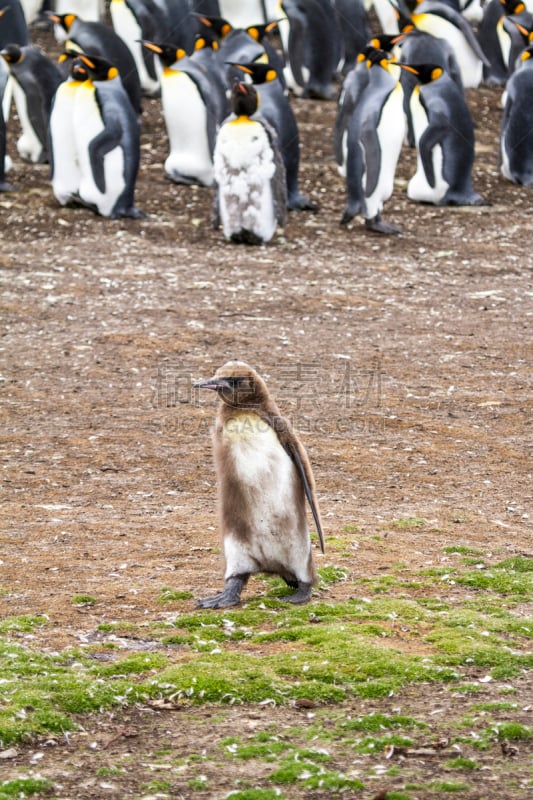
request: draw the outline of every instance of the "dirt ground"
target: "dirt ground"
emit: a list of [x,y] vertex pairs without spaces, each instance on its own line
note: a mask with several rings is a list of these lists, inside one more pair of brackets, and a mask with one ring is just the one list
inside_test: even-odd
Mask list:
[[[252,248],[228,244],[211,225],[212,191],[173,185],[163,175],[166,140],[157,99],[144,101],[141,167],[135,201],[148,214],[144,221],[109,221],[82,209],[59,209],[48,184],[48,167],[21,163],[10,138],[16,193],[0,195],[2,462],[3,489],[0,576],[2,615],[47,614],[51,623],[39,632],[38,646],[51,651],[77,645],[103,621],[149,622],[165,615],[155,600],[164,586],[202,596],[221,586],[209,430],[215,410],[214,398],[198,395],[191,385],[230,358],[246,359],[264,375],[283,412],[293,419],[313,462],[327,536],[345,535],[346,526],[358,526],[356,557],[316,558],[347,568],[350,578],[374,575],[401,560],[416,570],[442,561],[444,547],[457,542],[505,557],[531,551],[533,237],[531,191],[505,182],[498,172],[500,90],[484,87],[467,94],[476,125],[475,187],[491,205],[469,208],[439,208],[409,203],[404,190],[415,165],[415,152],[403,149],[395,191],[384,214],[402,229],[399,238],[368,234],[359,218],[346,230],[339,226],[345,190],[331,158],[334,103],[293,99],[302,142],[301,189],[321,205],[318,213],[291,213],[285,228],[268,247]],[[165,741],[174,748],[207,754],[203,768],[212,789],[194,792],[197,798],[221,798],[233,777],[213,758],[217,740],[236,727],[246,732],[274,723],[283,731],[303,719],[293,708],[226,708],[212,730],[210,708],[170,715],[136,708],[87,720],[69,742],[22,744],[14,761],[0,764],[7,777],[32,762],[37,747],[45,752],[38,771],[57,780],[64,798],[137,797],[153,775],[149,756]],[[93,769],[92,743],[110,756],[141,752],[136,771],[104,785]],[[412,713],[452,702],[433,687],[415,687],[399,700]],[[391,532],[385,545],[372,536],[393,519],[422,516],[434,524],[432,530]],[[523,797],[494,790],[494,773],[487,769],[468,798]],[[433,726],[434,735],[446,735],[446,720],[461,712],[459,699]],[[332,602],[354,593],[349,580],[327,589]],[[99,599],[95,609],[73,606],[72,597],[85,592]],[[191,796],[178,780],[171,796]],[[195,601],[183,601],[172,610],[192,610]],[[260,581],[251,581],[249,595],[263,591]],[[305,797],[328,797],[316,790]]]

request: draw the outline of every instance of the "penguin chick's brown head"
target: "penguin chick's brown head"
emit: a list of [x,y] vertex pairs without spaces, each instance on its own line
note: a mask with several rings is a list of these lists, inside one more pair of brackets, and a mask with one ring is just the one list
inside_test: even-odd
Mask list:
[[256,112],[259,104],[259,98],[255,88],[251,85],[246,84],[242,82],[236,82],[232,88],[231,99],[232,112],[238,117],[250,117]]
[[216,391],[220,399],[227,405],[234,408],[249,408],[262,406],[268,398],[268,391],[266,385],[257,372],[244,362],[238,361],[229,361],[217,370],[213,378],[193,384],[197,388],[204,388]]

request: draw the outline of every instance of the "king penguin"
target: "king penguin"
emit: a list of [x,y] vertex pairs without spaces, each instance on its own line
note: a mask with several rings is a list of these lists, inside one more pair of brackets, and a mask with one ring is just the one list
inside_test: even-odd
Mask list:
[[347,124],[345,169],[347,190],[347,203],[341,221],[341,225],[347,225],[356,214],[364,214],[366,229],[381,234],[398,234],[399,230],[383,220],[381,214],[384,204],[390,197],[393,191],[395,172],[406,130],[406,125],[403,109],[403,91],[399,81],[393,72],[399,68],[391,66],[387,52],[373,48],[368,54],[363,64],[369,72],[361,81],[361,91]]
[[287,64],[285,75],[288,87],[298,96],[320,99],[333,100],[336,94],[333,82],[342,58],[343,46],[339,25],[332,2],[328,0],[314,0],[310,3],[299,0],[285,0],[280,6],[279,16],[285,21],[280,26],[281,39]]
[[213,155],[217,130],[222,120],[220,116],[224,109],[216,86],[210,78],[208,71],[199,63],[186,55],[185,50],[173,46],[144,41],[144,46],[158,55],[161,65],[161,95],[163,114],[168,135],[170,151],[164,166],[166,176],[177,184],[211,186],[214,180],[213,165]]
[[214,172],[217,186],[214,223],[216,228],[221,223],[226,238],[232,242],[257,245],[270,241],[274,235],[277,225],[284,225],[286,210],[286,182],[283,161],[277,142],[277,134],[267,121],[256,114],[260,102],[254,86],[237,81],[232,88],[232,114],[219,129],[214,152]]
[[0,58],[0,192],[13,191],[14,187],[6,179],[6,175],[11,166],[11,162],[6,153],[7,136],[6,135],[6,121],[4,115],[3,100],[5,91],[9,78],[9,73],[4,61]]
[[127,45],[111,27],[99,22],[86,22],[73,13],[61,15],[48,13],[49,19],[60,26],[67,32],[68,36],[65,46],[71,49],[78,49],[80,52],[104,58],[116,68],[136,114],[141,114],[141,85],[135,61]]
[[407,194],[411,200],[443,206],[485,205],[483,198],[473,190],[471,174],[474,158],[474,128],[472,118],[461,90],[453,79],[438,64],[402,64],[402,68],[413,73],[419,82],[411,94],[410,107],[417,150],[417,171],[408,183]]
[[90,77],[76,89],[73,113],[73,122],[77,156],[80,168],[79,200],[102,216],[114,218],[125,217],[139,219],[145,216],[134,204],[134,192],[140,157],[140,126],[124,88],[118,77],[118,71],[105,59],[94,56],[79,55]]
[[[481,83],[483,76],[483,70],[489,63],[475,35],[472,27],[459,11],[439,0],[423,0],[416,8],[407,27],[413,24],[416,28],[448,41],[454,51],[461,73],[461,77],[464,88],[476,88]],[[400,21],[400,30],[405,31],[405,23]]]
[[165,16],[162,8],[152,0],[111,0],[109,8],[113,29],[127,45],[134,59],[139,76],[142,91],[145,95],[153,97],[159,95],[160,90],[158,78],[154,63],[153,53],[142,46],[141,40],[159,41],[165,31]]
[[506,99],[502,120],[500,140],[500,167],[502,175],[507,179],[515,183],[530,187],[533,186],[533,107],[530,100],[533,95],[533,45],[529,45],[521,55],[519,64],[507,82],[506,91]]
[[[76,95],[83,82],[90,80],[87,69],[79,57],[70,56],[69,73],[66,79],[59,85],[52,102],[49,129],[51,176],[52,190],[57,201],[63,206],[79,205],[79,189],[81,181],[80,161],[77,149],[74,122],[74,112]],[[65,54],[63,61],[67,60],[69,56]]]
[[213,434],[214,457],[218,488],[218,507],[225,562],[225,588],[220,594],[200,600],[197,608],[222,608],[237,605],[250,575],[261,572],[280,575],[296,592],[287,598],[290,603],[301,604],[309,601],[316,576],[306,515],[306,496],[311,508],[323,553],[324,541],[313,475],[306,451],[287,419],[282,417],[263,380],[254,369],[241,361],[230,361],[216,371],[212,379],[197,383],[196,387],[214,390],[220,399]]
[[533,16],[528,12],[522,0],[491,0],[484,8],[484,12],[477,34],[481,47],[489,62],[489,66],[484,68],[484,81],[490,85],[504,85],[514,67],[514,60],[518,52],[524,48],[523,37],[519,28],[530,28]]
[[49,159],[48,129],[52,99],[57,88],[63,79],[62,73],[55,63],[35,46],[27,45],[21,47],[16,44],[10,44],[0,51],[0,55],[7,62],[13,81],[14,98],[22,130],[21,135],[17,142],[17,149],[22,159],[37,163],[46,163]]

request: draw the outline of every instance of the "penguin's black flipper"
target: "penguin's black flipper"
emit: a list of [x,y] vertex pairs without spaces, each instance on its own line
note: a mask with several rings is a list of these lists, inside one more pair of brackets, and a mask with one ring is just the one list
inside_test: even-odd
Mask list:
[[361,142],[364,152],[365,178],[365,194],[368,198],[374,192],[377,186],[381,170],[381,148],[377,132],[377,120],[373,120],[374,115],[365,120],[361,128]]
[[106,189],[104,159],[106,155],[119,145],[121,137],[121,130],[118,121],[111,122],[108,118],[106,128],[91,141],[89,145],[89,155],[95,184],[101,193],[105,193]]
[[433,148],[440,142],[447,132],[449,128],[449,119],[443,115],[437,114],[432,119],[432,123],[421,136],[418,148],[425,174],[429,185],[434,189],[436,182],[433,161]]

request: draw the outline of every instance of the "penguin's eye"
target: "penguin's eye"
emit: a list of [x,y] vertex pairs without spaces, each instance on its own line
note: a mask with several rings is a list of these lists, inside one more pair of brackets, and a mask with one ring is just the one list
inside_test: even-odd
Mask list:
[[241,377],[229,377],[225,379],[228,384],[229,384],[231,388],[235,390],[241,386],[245,378]]

